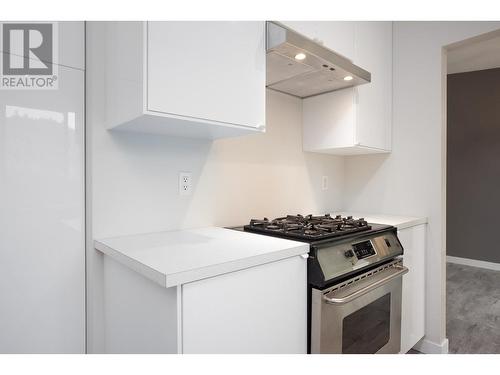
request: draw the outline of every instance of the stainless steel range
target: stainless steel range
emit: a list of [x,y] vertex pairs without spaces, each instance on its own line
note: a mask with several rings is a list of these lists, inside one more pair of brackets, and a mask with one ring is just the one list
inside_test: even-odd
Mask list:
[[403,247],[397,237],[396,228],[387,225],[369,224],[362,218],[356,219],[338,216],[290,215],[272,220],[251,220],[249,225],[244,226],[244,230],[261,234],[287,238],[310,243],[308,263],[308,324],[309,338],[308,347],[310,353],[344,353],[348,354],[391,353],[398,353],[400,349],[401,333],[401,308],[402,276],[409,271],[402,264]]

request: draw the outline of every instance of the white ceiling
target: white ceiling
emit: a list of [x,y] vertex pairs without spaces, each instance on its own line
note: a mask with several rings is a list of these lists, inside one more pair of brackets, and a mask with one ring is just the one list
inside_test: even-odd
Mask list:
[[476,41],[448,50],[447,57],[447,70],[449,74],[481,70],[496,68],[500,68],[500,36],[496,36],[485,40]]

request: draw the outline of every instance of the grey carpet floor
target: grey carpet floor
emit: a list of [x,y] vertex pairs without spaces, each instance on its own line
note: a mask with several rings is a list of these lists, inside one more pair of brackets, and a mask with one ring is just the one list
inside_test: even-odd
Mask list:
[[493,353],[500,354],[500,271],[492,271],[479,268],[448,263],[447,268],[447,336],[449,340],[449,353],[465,354],[470,353]]

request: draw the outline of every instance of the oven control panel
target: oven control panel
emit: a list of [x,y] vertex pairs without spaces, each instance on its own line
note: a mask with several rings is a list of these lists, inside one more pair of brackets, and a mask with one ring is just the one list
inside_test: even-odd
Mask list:
[[366,240],[352,245],[354,252],[359,261],[360,260],[377,254],[376,253],[376,252],[371,241],[372,240]]
[[327,241],[313,246],[308,260],[309,268],[308,275],[309,283],[320,288],[330,282],[344,275],[359,271],[364,268],[376,263],[391,259],[403,254],[403,249],[397,237],[395,228],[390,227],[385,230],[352,237],[348,239]]

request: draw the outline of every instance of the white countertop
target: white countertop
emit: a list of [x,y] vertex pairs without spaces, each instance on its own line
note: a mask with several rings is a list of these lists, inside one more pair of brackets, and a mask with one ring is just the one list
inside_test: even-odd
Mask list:
[[170,287],[279,260],[309,252],[309,245],[305,243],[222,228],[211,227],[188,230],[142,234],[94,240],[95,248],[110,257],[165,287]]
[[427,223],[427,217],[414,217],[400,216],[380,214],[374,214],[355,212],[336,212],[331,215],[353,216],[353,218],[363,218],[370,223],[385,224],[394,226],[399,229],[403,229],[418,225]]

